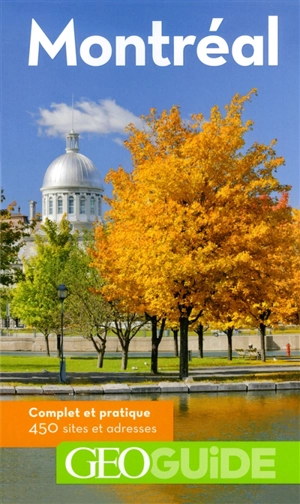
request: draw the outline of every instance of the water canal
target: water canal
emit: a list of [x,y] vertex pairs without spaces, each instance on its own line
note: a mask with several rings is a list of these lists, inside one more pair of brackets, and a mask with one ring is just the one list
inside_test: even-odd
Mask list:
[[[47,449],[3,449],[1,453],[2,476],[3,480],[1,503],[24,504],[193,504],[300,504],[300,489],[295,485],[132,485],[75,485],[55,485],[55,449]],[[175,425],[174,440],[181,440],[299,440],[299,391],[261,392],[217,394],[185,394],[162,396],[147,396],[151,400],[160,401],[168,399],[173,401],[175,413],[174,421]],[[122,396],[102,396],[100,400],[145,400],[146,396]],[[32,400],[33,397],[21,397],[7,396],[3,400]],[[40,396],[33,399],[40,401],[54,400],[53,396]],[[95,401],[95,396],[77,396],[76,400],[88,400]],[[60,396],[55,399],[62,401],[73,401],[72,397]]]

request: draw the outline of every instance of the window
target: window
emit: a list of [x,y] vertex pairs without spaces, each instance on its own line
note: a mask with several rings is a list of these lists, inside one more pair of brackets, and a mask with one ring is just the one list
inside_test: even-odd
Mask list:
[[95,198],[93,197],[91,197],[90,204],[90,214],[95,214]]
[[49,198],[49,215],[52,215],[53,213],[53,199],[51,198]]
[[85,197],[81,196],[83,197],[80,197],[80,214],[85,214],[85,210],[86,204]]
[[59,197],[57,201],[57,212],[58,214],[62,214],[63,212],[63,201],[62,197]]
[[72,196],[70,196],[68,202],[68,212],[69,214],[73,214],[74,212],[74,197]]
[[101,216],[101,197],[99,197],[98,200],[98,215]]

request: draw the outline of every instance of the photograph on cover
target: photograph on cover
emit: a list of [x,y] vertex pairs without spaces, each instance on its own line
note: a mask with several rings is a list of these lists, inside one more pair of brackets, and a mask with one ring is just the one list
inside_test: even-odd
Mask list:
[[195,0],[1,1],[1,327],[0,348],[1,466],[0,502],[14,504],[155,503],[278,504],[299,502],[299,362],[300,358],[299,107],[299,2],[295,0],[259,1]]

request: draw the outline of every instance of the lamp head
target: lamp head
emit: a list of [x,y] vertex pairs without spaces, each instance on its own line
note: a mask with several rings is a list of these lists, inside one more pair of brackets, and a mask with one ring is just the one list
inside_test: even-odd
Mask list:
[[64,301],[68,295],[68,291],[67,287],[63,284],[61,284],[57,287],[57,291],[58,297],[60,300],[60,301]]

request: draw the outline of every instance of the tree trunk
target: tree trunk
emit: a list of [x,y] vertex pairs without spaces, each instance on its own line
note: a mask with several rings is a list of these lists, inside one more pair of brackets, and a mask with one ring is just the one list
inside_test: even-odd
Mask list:
[[178,329],[172,329],[174,341],[174,356],[177,357],[179,356],[178,345],[178,331],[179,333]]
[[230,328],[226,330],[227,337],[228,343],[228,360],[232,361],[232,344],[233,328]]
[[98,355],[97,364],[97,368],[103,368],[104,357],[105,351],[105,347],[103,350],[103,348],[99,351]]
[[45,335],[46,351],[46,356],[50,356],[49,340],[48,337],[49,339],[49,335]]
[[102,337],[100,334],[97,334],[97,341],[96,339],[91,333],[90,335],[90,339],[92,342],[96,350],[98,355],[97,362],[97,368],[102,368],[103,366],[104,358],[106,347],[106,339],[107,335],[105,331]]
[[154,375],[158,373],[158,348],[160,343],[163,336],[165,325],[165,319],[163,318],[160,325],[159,334],[157,334],[157,318],[158,317],[155,316],[151,317],[152,336],[151,353],[151,371]]
[[151,362],[151,371],[153,374],[157,374],[158,372],[158,343],[156,342],[152,342]]
[[180,379],[183,379],[188,377],[188,318],[186,317],[180,317],[180,371],[179,375]]
[[157,320],[156,316],[152,316],[151,319],[152,341],[151,339],[151,371],[153,374],[157,374],[158,370],[158,353],[157,332]]
[[198,328],[197,326],[197,331],[196,331],[198,335],[198,354],[200,358],[203,358],[203,325],[201,324],[199,324]]
[[100,368],[104,367],[103,366],[104,358],[106,347],[106,334],[104,339],[103,337],[100,341],[101,341],[100,347],[99,345],[98,356],[97,367]]
[[122,345],[122,355],[121,370],[126,370],[127,368],[128,361],[128,357],[129,343],[126,342],[126,343]]
[[265,362],[266,360],[265,343],[265,339],[266,327],[264,323],[262,321],[260,324],[260,331],[261,349],[261,361]]

